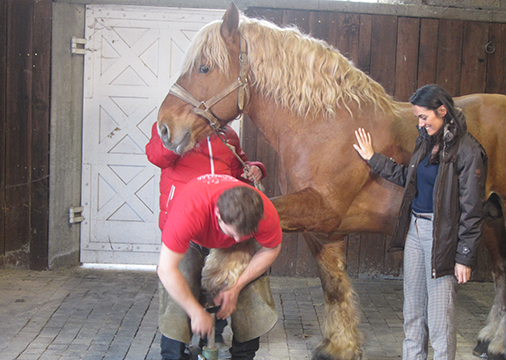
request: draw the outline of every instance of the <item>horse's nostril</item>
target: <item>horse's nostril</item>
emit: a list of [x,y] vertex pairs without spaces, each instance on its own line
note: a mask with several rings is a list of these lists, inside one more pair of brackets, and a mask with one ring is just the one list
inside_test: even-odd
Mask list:
[[160,136],[163,141],[168,141],[169,135],[169,130],[167,126],[165,125],[163,125],[159,128],[160,132]]

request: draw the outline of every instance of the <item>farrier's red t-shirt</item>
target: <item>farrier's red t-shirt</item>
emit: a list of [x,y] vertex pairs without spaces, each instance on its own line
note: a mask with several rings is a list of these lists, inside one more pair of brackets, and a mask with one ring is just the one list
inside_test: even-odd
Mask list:
[[250,236],[245,237],[244,240],[254,237],[261,246],[272,249],[281,243],[282,233],[278,214],[270,200],[262,193],[249,185],[227,175],[203,175],[189,182],[181,191],[176,199],[172,202],[168,211],[168,221],[165,225],[162,234],[162,242],[171,250],[178,253],[185,253],[191,241],[206,248],[227,248],[237,243],[234,239],[222,233],[215,212],[217,201],[222,192],[227,189],[238,186],[244,186],[252,188],[261,195],[264,205],[264,215],[259,224],[258,231]]

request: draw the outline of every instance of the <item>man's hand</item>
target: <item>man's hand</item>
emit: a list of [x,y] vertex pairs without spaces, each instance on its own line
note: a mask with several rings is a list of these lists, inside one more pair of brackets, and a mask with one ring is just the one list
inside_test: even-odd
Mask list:
[[204,309],[202,307],[201,311],[196,312],[191,318],[191,326],[193,334],[198,334],[202,337],[206,337],[208,338],[212,335],[213,320],[212,316]]
[[218,319],[225,319],[229,316],[235,311],[236,307],[237,301],[240,291],[236,286],[235,286],[227,290],[221,290],[218,294],[214,299],[214,304],[218,306],[221,305],[220,311],[216,315]]
[[184,254],[177,253],[171,250],[164,244],[162,244],[159,265],[157,271],[159,277],[161,281],[171,298],[183,308],[191,320],[191,327],[193,332],[205,336],[211,333],[213,324],[212,316],[204,309],[193,295],[185,279],[178,268],[178,265],[183,258]]

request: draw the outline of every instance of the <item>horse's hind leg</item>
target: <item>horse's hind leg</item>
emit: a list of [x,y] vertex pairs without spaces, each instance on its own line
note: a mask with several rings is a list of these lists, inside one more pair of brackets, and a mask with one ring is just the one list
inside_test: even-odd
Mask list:
[[315,234],[305,233],[305,238],[317,262],[326,304],[324,326],[324,338],[322,342],[313,353],[313,360],[350,360],[362,358],[360,349],[361,337],[358,329],[359,317],[356,310],[354,293],[345,268],[345,247],[342,237],[329,239],[323,236],[320,240]]
[[486,206],[488,217],[484,227],[484,233],[483,240],[489,252],[491,261],[495,287],[495,297],[494,302],[487,319],[487,325],[479,332],[478,339],[478,343],[472,352],[479,357],[488,357],[490,359],[503,359],[505,351],[504,339],[504,329],[506,314],[506,276],[505,272],[506,262],[506,233],[505,220],[502,208],[502,200],[495,194],[493,194],[487,201]]
[[505,339],[504,337],[505,309],[505,305],[506,285],[504,273],[503,273],[498,276],[494,276],[495,290],[495,296],[494,303],[487,318],[487,325],[479,332],[478,339],[478,343],[472,353],[477,356],[490,359],[503,359],[505,351],[504,344]]

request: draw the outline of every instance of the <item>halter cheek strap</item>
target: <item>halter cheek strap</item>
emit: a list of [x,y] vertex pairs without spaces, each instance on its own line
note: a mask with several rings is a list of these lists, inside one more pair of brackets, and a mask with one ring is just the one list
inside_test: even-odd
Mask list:
[[242,112],[249,102],[250,98],[250,94],[248,81],[247,76],[249,72],[249,64],[246,46],[246,42],[241,36],[240,41],[240,53],[239,58],[240,70],[239,77],[237,81],[241,84],[238,91],[238,108]]

